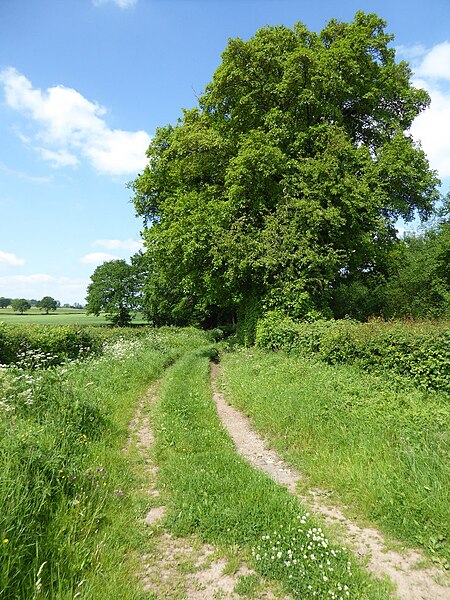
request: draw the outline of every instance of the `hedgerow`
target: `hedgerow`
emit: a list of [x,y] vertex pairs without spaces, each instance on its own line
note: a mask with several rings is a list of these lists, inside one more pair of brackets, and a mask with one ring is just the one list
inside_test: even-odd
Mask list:
[[93,333],[86,328],[81,328],[74,326],[50,326],[29,324],[25,325],[19,325],[0,323],[0,364],[8,365],[17,363],[27,359],[29,355],[35,356],[36,352],[46,355],[51,356],[51,365],[59,364],[65,361],[77,358],[84,353],[90,353],[100,351],[102,344],[101,337]]
[[403,321],[393,322],[371,321],[367,323],[361,323],[349,320],[321,320],[313,322],[297,322],[277,312],[271,312],[258,322],[256,334],[256,343],[258,347],[275,350],[280,349],[300,355],[315,355],[329,364],[340,363],[351,363],[370,371],[386,371],[413,379],[415,385],[432,390],[450,391],[450,323],[412,322]]

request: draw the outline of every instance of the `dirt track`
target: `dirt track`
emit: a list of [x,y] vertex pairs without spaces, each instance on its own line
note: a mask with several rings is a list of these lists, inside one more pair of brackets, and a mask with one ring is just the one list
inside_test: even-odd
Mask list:
[[[254,571],[250,570],[241,560],[231,572],[228,566],[228,560],[219,554],[213,545],[203,543],[195,538],[176,538],[163,530],[161,523],[165,515],[165,508],[159,501],[160,495],[156,485],[157,466],[151,461],[150,454],[154,439],[146,409],[155,402],[157,393],[157,383],[149,389],[139,405],[130,426],[131,433],[127,446],[128,450],[133,441],[146,464],[147,478],[149,483],[147,491],[154,505],[147,513],[143,521],[143,526],[147,527],[151,536],[156,542],[155,547],[147,554],[141,556],[140,577],[144,591],[156,592],[159,598],[185,598],[189,600],[238,600],[242,597],[234,591],[241,577],[254,576]],[[275,584],[265,585],[261,580],[261,587],[257,597],[262,600],[291,600]]]
[[211,377],[214,401],[223,424],[234,441],[237,452],[247,459],[253,466],[265,472],[276,482],[286,487],[329,525],[338,525],[345,532],[343,542],[365,561],[369,570],[377,576],[387,575],[397,587],[397,597],[403,600],[450,600],[450,582],[444,572],[434,568],[424,568],[419,565],[425,560],[420,552],[409,549],[402,553],[389,549],[381,533],[374,528],[362,527],[347,518],[339,508],[324,502],[323,498],[327,496],[326,492],[319,490],[311,490],[308,497],[297,492],[297,483],[302,477],[301,473],[285,464],[274,450],[269,449],[259,435],[252,429],[249,419],[228,404],[219,389],[220,366],[216,364],[211,364]]

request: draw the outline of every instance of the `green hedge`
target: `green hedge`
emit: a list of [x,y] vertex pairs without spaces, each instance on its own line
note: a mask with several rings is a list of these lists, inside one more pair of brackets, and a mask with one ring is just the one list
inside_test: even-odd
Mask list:
[[39,367],[59,364],[65,360],[77,358],[84,353],[100,351],[102,343],[101,338],[85,328],[80,328],[73,326],[20,325],[0,323],[0,364],[9,365],[27,361],[27,366],[33,366],[33,362],[37,362]]
[[348,320],[322,320],[310,323],[298,322],[273,311],[258,322],[256,334],[256,345],[262,348],[275,350],[280,349],[300,355],[316,355],[327,363],[352,363],[369,371],[386,371],[411,378],[416,385],[428,389],[450,391],[450,324],[446,322],[437,323],[427,322],[388,322],[374,321],[367,323],[360,323]]

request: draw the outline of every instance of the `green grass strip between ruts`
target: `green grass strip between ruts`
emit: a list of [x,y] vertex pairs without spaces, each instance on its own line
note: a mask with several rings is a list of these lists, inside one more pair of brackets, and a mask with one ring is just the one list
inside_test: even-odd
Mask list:
[[209,350],[205,349],[187,354],[168,371],[163,381],[160,399],[155,411],[157,442],[157,458],[160,465],[160,487],[165,490],[165,500],[169,509],[167,525],[176,535],[198,534],[203,540],[225,546],[239,545],[251,559],[253,567],[262,575],[282,582],[295,598],[380,599],[389,597],[382,584],[373,581],[353,560],[346,551],[330,542],[318,526],[294,497],[263,474],[255,470],[236,454],[229,436],[221,425],[212,402],[209,378]]

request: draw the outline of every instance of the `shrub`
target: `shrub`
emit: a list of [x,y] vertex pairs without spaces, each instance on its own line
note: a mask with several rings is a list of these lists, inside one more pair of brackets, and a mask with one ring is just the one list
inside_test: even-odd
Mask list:
[[[98,352],[101,348],[101,338],[85,328],[79,328],[72,326],[19,325],[12,325],[0,323],[0,363],[10,365],[26,360],[44,360],[44,355],[48,366],[59,364],[68,359],[74,359],[85,353]],[[37,356],[36,352],[40,352],[40,357]]]
[[297,322],[278,313],[269,313],[258,322],[256,334],[256,345],[262,348],[276,350],[280,349],[300,355],[316,354],[319,358],[330,364],[337,363],[353,363],[367,370],[374,371],[388,371],[414,379],[415,384],[426,389],[450,391],[450,327],[448,323],[415,322],[390,322],[374,321],[367,323],[359,323],[349,320],[316,321],[311,323]]

